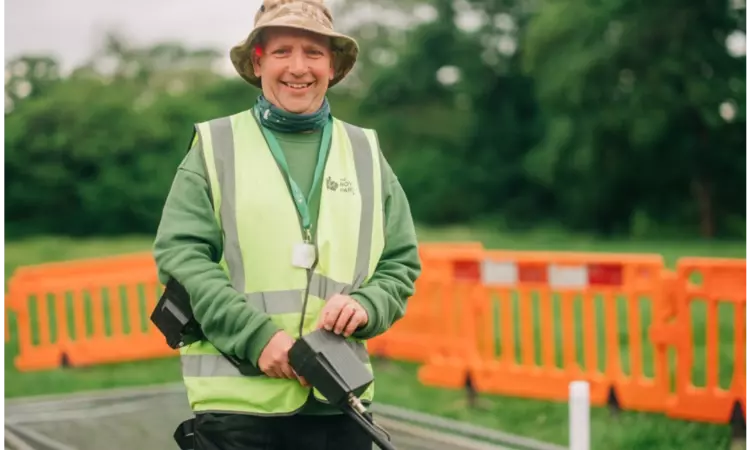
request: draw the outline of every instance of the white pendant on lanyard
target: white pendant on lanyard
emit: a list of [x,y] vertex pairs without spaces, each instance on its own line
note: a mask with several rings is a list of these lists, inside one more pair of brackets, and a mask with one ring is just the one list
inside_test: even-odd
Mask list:
[[310,243],[303,242],[294,245],[292,256],[292,264],[296,267],[307,269],[310,269],[315,261],[316,256],[315,247]]

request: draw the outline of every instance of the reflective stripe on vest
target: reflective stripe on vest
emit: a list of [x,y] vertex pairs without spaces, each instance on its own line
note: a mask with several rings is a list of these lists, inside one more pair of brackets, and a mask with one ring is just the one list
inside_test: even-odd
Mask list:
[[[263,373],[257,368],[249,364],[243,366],[242,374],[237,367],[232,364],[221,354],[202,354],[200,355],[182,355],[181,360],[182,372],[191,376],[216,377],[263,376]],[[355,353],[363,363],[369,364],[369,355],[364,347],[357,342],[350,341],[346,341]]]
[[[322,181],[316,237],[319,259],[309,278],[305,270],[290,267],[291,245],[302,238],[297,215],[288,190],[253,117],[248,111],[197,125],[205,161],[216,218],[224,233],[224,250],[220,264],[227,273],[234,289],[243,293],[249,305],[267,313],[277,325],[296,337],[304,308],[304,333],[312,331],[323,303],[336,293],[348,294],[361,286],[373,272],[384,245],[380,164],[380,154],[374,132],[334,120],[331,148]],[[181,349],[183,375],[193,411],[230,410],[261,414],[288,414],[301,407],[310,392],[296,381],[270,378],[248,365],[241,373],[208,342],[202,341]],[[350,339],[350,344],[364,363],[371,368],[364,343]],[[372,398],[372,386],[361,398],[368,401]],[[310,294],[305,306],[305,290]],[[325,400],[315,389],[316,398]]]

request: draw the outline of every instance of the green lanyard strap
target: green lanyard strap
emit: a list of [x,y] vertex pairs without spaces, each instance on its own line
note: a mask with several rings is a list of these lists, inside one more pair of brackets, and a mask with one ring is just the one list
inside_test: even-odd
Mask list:
[[[271,152],[287,179],[290,187],[293,200],[302,222],[306,242],[311,242],[311,219],[309,209],[309,204],[315,191],[321,180],[325,165],[332,133],[332,120],[329,118],[323,129],[317,161],[314,174],[313,183],[307,199],[304,196],[301,190],[291,176],[289,169],[288,164],[279,144],[272,132],[259,124],[269,146]],[[255,110],[256,118],[258,113]]]

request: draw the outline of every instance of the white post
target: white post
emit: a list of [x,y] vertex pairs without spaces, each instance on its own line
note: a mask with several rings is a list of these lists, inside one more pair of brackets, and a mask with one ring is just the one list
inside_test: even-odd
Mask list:
[[569,450],[590,450],[590,401],[589,384],[585,381],[575,381],[570,383],[569,388]]

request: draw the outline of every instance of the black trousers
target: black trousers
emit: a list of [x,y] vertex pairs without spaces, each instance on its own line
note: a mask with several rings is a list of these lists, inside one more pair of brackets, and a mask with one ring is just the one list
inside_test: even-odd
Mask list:
[[195,450],[373,450],[373,439],[351,418],[343,414],[326,416],[300,415],[277,417],[260,417],[238,414],[201,413],[196,415],[194,425]]

